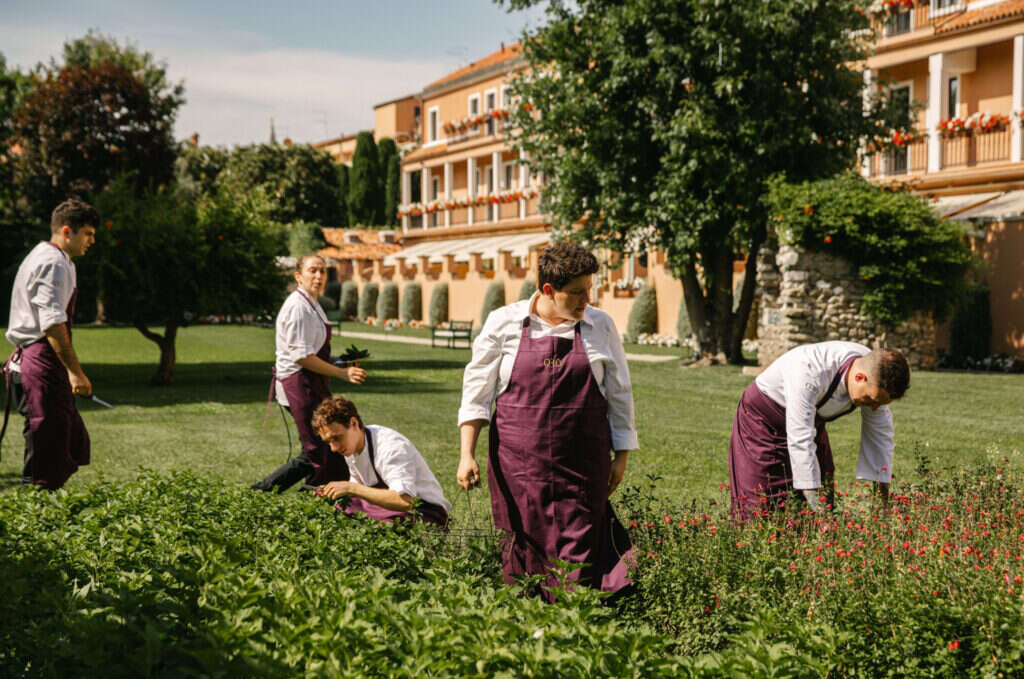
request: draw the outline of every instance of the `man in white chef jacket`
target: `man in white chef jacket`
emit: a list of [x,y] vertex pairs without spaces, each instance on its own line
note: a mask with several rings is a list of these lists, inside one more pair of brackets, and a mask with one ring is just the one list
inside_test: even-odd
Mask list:
[[834,465],[825,424],[859,408],[862,420],[857,478],[872,481],[886,503],[892,472],[894,441],[893,419],[888,404],[902,397],[909,386],[910,370],[904,355],[895,349],[871,349],[855,342],[832,341],[795,347],[776,360],[746,389],[738,406],[730,443],[731,514],[741,520],[778,508],[789,491],[795,490],[813,511],[824,511],[831,502]]

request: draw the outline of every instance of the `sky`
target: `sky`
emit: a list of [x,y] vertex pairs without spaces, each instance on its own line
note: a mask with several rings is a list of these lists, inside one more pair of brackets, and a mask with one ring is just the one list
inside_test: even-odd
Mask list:
[[427,84],[518,39],[523,29],[543,20],[543,11],[512,12],[488,0],[202,0],[64,0],[0,0],[0,50],[9,66],[26,70],[61,54],[63,42],[84,35],[90,28],[149,52],[166,64],[172,82],[184,81],[186,102],[176,116],[175,137],[182,140],[197,131],[203,144],[227,146],[267,141],[272,117],[278,140],[289,138],[298,143],[313,142],[373,128],[373,105],[418,92]]

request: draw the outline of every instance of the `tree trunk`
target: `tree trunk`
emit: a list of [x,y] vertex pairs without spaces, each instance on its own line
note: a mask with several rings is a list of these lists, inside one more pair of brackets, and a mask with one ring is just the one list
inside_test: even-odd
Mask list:
[[151,379],[150,384],[154,386],[166,386],[173,383],[176,365],[176,335],[179,323],[169,321],[165,323],[164,334],[160,335],[149,330],[143,322],[137,321],[133,324],[143,336],[157,344],[160,349],[160,360],[157,371]]
[[757,255],[766,238],[766,228],[762,227],[756,230],[750,244],[745,270],[744,280],[737,310],[733,315],[730,341],[727,352],[730,364],[742,364],[744,360],[742,353],[742,342],[753,305],[756,286]]

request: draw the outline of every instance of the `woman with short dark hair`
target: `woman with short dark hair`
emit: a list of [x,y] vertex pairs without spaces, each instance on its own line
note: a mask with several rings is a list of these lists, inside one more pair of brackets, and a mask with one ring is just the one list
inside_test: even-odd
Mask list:
[[630,377],[619,333],[609,315],[589,305],[589,293],[598,264],[593,254],[577,244],[562,242],[547,247],[538,260],[538,291],[530,298],[491,312],[473,346],[473,356],[465,371],[460,413],[461,457],[457,478],[463,488],[470,489],[479,483],[479,469],[474,456],[480,429],[490,421],[488,477],[495,526],[503,532],[503,570],[507,584],[524,574],[547,575],[540,593],[550,601],[559,578],[551,572],[555,560],[587,565],[569,575],[569,579],[612,593],[628,585],[625,560],[632,546],[607,499],[623,478],[629,450],[637,448]]

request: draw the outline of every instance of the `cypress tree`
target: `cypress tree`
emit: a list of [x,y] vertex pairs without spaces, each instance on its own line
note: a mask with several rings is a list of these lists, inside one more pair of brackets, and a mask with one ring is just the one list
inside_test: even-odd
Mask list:
[[422,290],[421,285],[417,282],[413,281],[406,284],[403,290],[401,299],[400,318],[403,323],[408,323],[414,320],[418,321],[422,319]]
[[377,318],[382,321],[398,319],[399,295],[398,285],[392,281],[388,281],[383,286],[380,291],[377,301]]
[[399,156],[397,146],[393,139],[384,136],[377,144],[379,176],[379,184],[378,224],[393,225],[395,219],[394,214],[398,209],[389,209],[387,194],[387,186],[390,175],[391,158]]
[[380,210],[380,173],[377,147],[370,132],[359,132],[349,175],[348,208],[348,226],[375,224]]
[[440,283],[435,285],[432,292],[429,310],[429,319],[428,323],[430,327],[437,327],[449,320],[449,292],[447,283]]
[[493,281],[487,289],[484,300],[481,317],[481,324],[486,323],[487,318],[491,312],[505,305],[505,287],[503,282],[499,281]]
[[337,172],[339,192],[339,227],[347,227],[349,223],[348,218],[348,206],[349,176],[350,168],[343,164],[337,164]]
[[348,280],[343,283],[341,289],[340,304],[340,308],[343,319],[347,319],[356,318],[358,314],[358,300],[359,296],[358,287],[354,281]]
[[390,226],[397,226],[398,222],[397,216],[398,208],[400,201],[400,157],[396,154],[390,157],[387,168],[387,173],[385,189],[384,212],[384,224]]
[[376,310],[379,288],[378,284],[374,282],[368,282],[364,287],[360,295],[358,302],[358,317],[359,321],[364,322],[376,312]]

